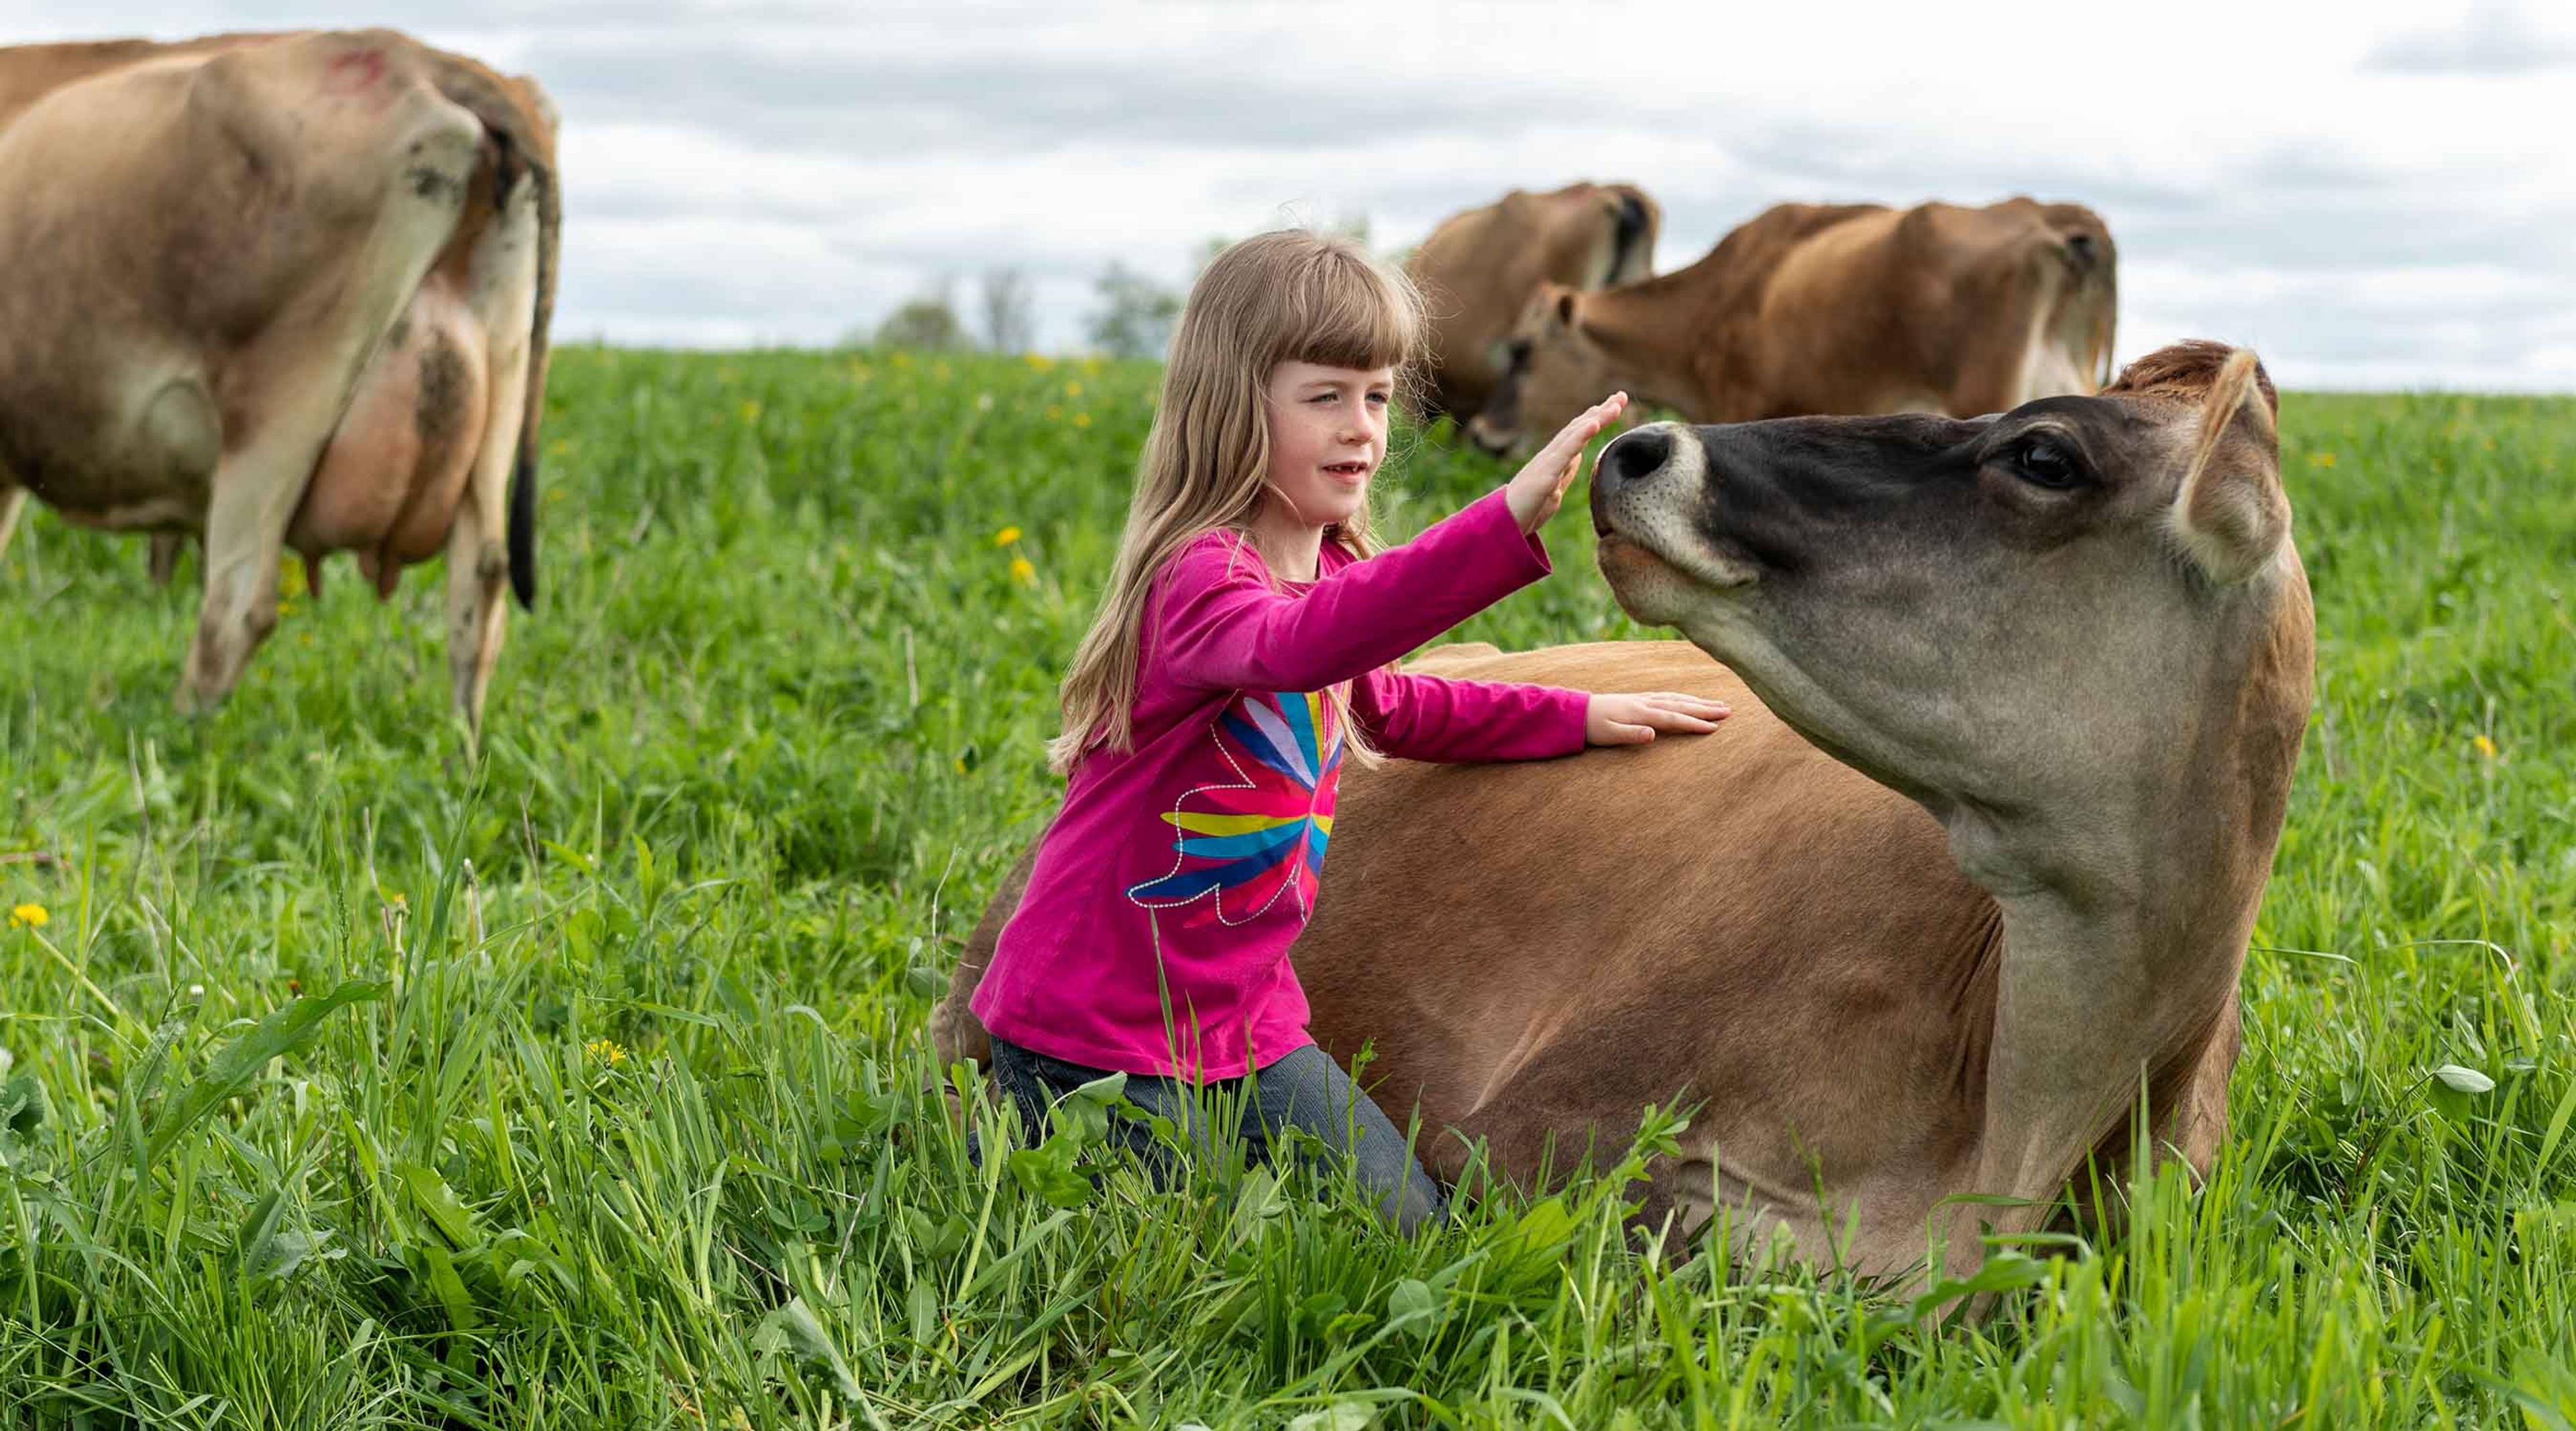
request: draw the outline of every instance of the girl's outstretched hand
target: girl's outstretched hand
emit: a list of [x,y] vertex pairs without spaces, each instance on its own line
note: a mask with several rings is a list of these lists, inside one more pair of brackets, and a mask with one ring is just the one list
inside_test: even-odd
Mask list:
[[1574,418],[1508,483],[1506,501],[1522,532],[1533,533],[1558,511],[1565,492],[1577,474],[1585,445],[1625,408],[1628,396],[1622,391]]
[[1731,709],[1721,702],[1681,693],[1658,692],[1631,694],[1592,694],[1586,712],[1586,741],[1589,746],[1641,744],[1654,740],[1658,732],[1709,733],[1716,729],[1715,722],[1731,715]]

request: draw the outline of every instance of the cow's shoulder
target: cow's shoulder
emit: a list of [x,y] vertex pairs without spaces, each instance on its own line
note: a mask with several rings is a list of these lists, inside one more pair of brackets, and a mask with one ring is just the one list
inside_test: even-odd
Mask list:
[[1699,284],[1708,300],[1729,311],[1749,310],[1758,293],[1793,255],[1823,234],[1858,221],[1888,214],[1887,206],[1871,204],[1832,205],[1793,203],[1774,206],[1730,232],[1702,263]]

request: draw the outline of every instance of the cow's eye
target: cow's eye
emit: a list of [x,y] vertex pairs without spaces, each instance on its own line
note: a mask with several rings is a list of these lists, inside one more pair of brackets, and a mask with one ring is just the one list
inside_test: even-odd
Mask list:
[[2081,467],[2069,450],[2057,441],[2045,437],[2026,440],[2014,450],[2011,461],[2017,474],[2034,485],[2053,490],[2062,490],[2076,486],[2082,479]]
[[1532,343],[1526,339],[1520,339],[1509,343],[1508,354],[1510,365],[1517,368],[1527,365],[1532,349]]

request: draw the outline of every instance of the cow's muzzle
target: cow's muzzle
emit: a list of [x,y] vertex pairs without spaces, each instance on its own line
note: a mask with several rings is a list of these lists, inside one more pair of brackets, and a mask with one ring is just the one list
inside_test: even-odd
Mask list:
[[1509,455],[1519,440],[1519,434],[1490,423],[1480,414],[1469,419],[1462,434],[1472,446],[1491,457],[1503,458]]
[[1636,428],[1618,437],[1603,450],[1595,465],[1589,501],[1597,536],[1613,532],[1613,513],[1634,503],[1641,492],[1671,467],[1676,445],[1672,427],[1665,423]]

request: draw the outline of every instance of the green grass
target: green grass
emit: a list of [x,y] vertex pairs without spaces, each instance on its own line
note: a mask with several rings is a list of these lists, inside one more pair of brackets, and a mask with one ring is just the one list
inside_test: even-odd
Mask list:
[[[2321,697],[2245,987],[2235,1135],[2210,1185],[2146,1184],[2126,1230],[2045,1265],[2003,1259],[1999,1316],[1973,1328],[1798,1268],[1648,1259],[1622,1240],[1616,1179],[1479,1205],[1459,1226],[1414,1243],[1381,1232],[1343,1187],[1216,1179],[1167,1198],[1120,1174],[1095,1195],[1047,1176],[1068,1145],[975,1169],[923,1088],[922,1017],[994,880],[1050,809],[1051,688],[1106,566],[1157,373],[1152,368],[811,354],[687,356],[579,348],[560,356],[550,404],[540,614],[514,621],[479,769],[447,714],[434,572],[379,606],[344,562],[290,611],[225,710],[192,724],[170,705],[195,598],[148,586],[142,547],[34,515],[0,573],[0,907],[43,905],[49,921],[0,938],[0,1424],[613,1427],[1085,1424],[1516,1425],[2570,1425],[2576,1407],[2576,611],[2576,401],[2290,396],[2284,461],[2319,602]],[[1550,528],[1560,573],[1465,628],[1507,646],[1625,635],[1576,518]],[[1500,479],[1496,466],[1421,440],[1384,485],[1390,527],[1410,532]],[[2431,1071],[2456,1063],[2495,1087],[2454,1094]]]

